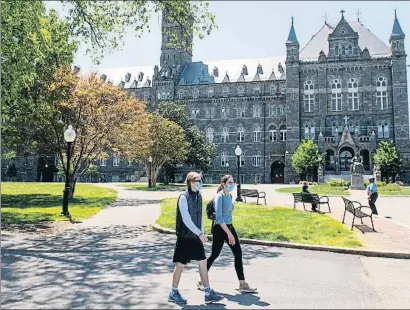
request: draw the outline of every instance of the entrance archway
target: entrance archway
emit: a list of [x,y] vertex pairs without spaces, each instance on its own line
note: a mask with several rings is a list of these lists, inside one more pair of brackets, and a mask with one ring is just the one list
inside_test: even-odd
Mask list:
[[275,184],[280,183],[284,183],[284,170],[285,166],[283,162],[281,161],[276,161],[272,163],[271,168],[271,183]]
[[352,148],[348,147],[345,147],[341,149],[339,155],[340,171],[348,171],[350,170],[350,166],[352,159],[354,156],[354,152]]
[[369,151],[364,149],[360,151],[360,155],[362,160],[363,167],[365,171],[369,171],[370,169],[370,156]]

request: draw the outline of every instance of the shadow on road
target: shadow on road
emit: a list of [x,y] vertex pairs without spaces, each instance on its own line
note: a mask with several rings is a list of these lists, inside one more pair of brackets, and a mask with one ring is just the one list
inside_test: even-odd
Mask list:
[[[56,305],[60,308],[88,307],[109,308],[114,306],[128,308],[146,305],[147,296],[157,296],[159,287],[169,287],[174,266],[172,259],[175,242],[175,235],[162,235],[152,232],[148,232],[146,227],[121,226],[103,227],[79,227],[67,230],[57,236],[29,238],[19,242],[14,242],[6,235],[2,235],[2,266],[1,273],[2,307],[23,307],[30,306],[44,308]],[[249,247],[244,246],[243,253],[245,262],[253,258],[276,257],[282,253],[269,251],[262,247],[255,246]],[[233,258],[230,251],[223,251],[214,266],[226,266],[233,269]],[[228,297],[241,303],[241,297]],[[191,263],[188,269],[197,268],[197,264]],[[206,253],[210,254],[210,245],[207,245]],[[249,302],[258,302],[252,297]]]

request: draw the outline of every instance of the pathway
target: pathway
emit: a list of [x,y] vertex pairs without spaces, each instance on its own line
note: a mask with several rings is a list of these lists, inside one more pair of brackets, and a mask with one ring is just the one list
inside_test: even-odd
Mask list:
[[[174,235],[164,235],[149,231],[148,227],[159,215],[159,205],[155,202],[164,197],[176,197],[177,193],[119,190],[120,203],[105,209],[93,217],[56,236],[48,237],[37,237],[20,235],[2,234],[2,260],[1,305],[3,309],[86,308],[104,309],[149,308],[181,308],[167,303],[166,299],[170,286],[173,265],[171,261],[175,239]],[[231,253],[226,247],[210,273],[212,286],[227,298],[220,304],[207,307],[212,309],[241,308],[410,308],[409,288],[410,260],[405,260],[363,257],[359,256],[271,247],[243,245],[246,279],[260,290],[258,295],[239,295],[236,290],[236,280]],[[180,288],[189,301],[184,309],[203,308],[203,293],[196,290],[195,285],[198,276],[196,264],[190,264],[183,275]],[[212,195],[212,190],[207,189],[205,195]],[[206,252],[210,254],[210,246],[206,245]]]

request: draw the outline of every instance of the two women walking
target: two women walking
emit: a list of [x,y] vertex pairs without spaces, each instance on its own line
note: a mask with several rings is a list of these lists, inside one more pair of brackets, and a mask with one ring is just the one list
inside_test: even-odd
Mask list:
[[217,302],[224,298],[216,293],[210,287],[208,275],[208,271],[221,252],[224,242],[227,242],[233,253],[235,258],[235,268],[239,282],[239,290],[244,293],[247,292],[251,293],[256,292],[256,289],[249,287],[245,280],[243,269],[242,252],[237,234],[232,224],[232,212],[234,208],[232,197],[230,193],[234,190],[235,186],[232,176],[227,175],[222,178],[222,182],[214,199],[216,217],[215,224],[213,228],[213,240],[211,256],[207,260],[205,255],[204,244],[208,241],[204,233],[202,217],[202,197],[199,191],[202,187],[202,176],[195,172],[190,172],[186,177],[187,190],[179,197],[177,206],[176,227],[177,240],[175,248],[173,260],[176,264],[173,275],[172,289],[168,297],[168,301],[180,304],[185,304],[186,300],[180,294],[178,290],[179,282],[184,266],[192,260],[199,261],[199,271],[201,280],[198,283],[198,289],[205,291],[205,304]]

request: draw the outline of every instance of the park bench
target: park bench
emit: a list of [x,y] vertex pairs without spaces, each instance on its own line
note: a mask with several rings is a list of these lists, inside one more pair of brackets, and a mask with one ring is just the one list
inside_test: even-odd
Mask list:
[[370,214],[366,213],[361,210],[363,208],[367,208],[372,209],[368,206],[364,206],[360,204],[360,203],[356,201],[352,201],[344,197],[340,197],[343,199],[345,205],[345,209],[343,217],[342,223],[344,223],[345,217],[346,212],[350,212],[353,216],[352,227],[351,225],[351,230],[353,230],[354,222],[356,217],[360,218],[361,220],[362,225],[363,223],[363,218],[368,217],[370,218],[372,226],[373,231],[375,231],[372,216],[373,212],[370,212]]
[[261,198],[265,199],[264,200],[266,206],[266,196],[265,192],[256,190],[257,189],[241,189],[240,191],[241,195],[244,199],[244,202],[246,202],[246,197],[257,198],[257,206],[259,203],[259,199]]
[[302,203],[305,211],[306,211],[305,203],[309,203],[311,204],[316,203],[318,210],[319,212],[320,210],[320,206],[324,204],[326,204],[329,210],[329,214],[331,211],[329,203],[329,198],[326,196],[322,196],[320,197],[316,194],[310,193],[306,193],[300,192],[302,193],[292,193],[294,197],[294,210],[296,207],[296,203]]

